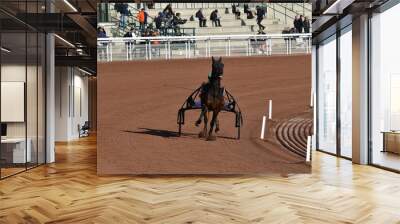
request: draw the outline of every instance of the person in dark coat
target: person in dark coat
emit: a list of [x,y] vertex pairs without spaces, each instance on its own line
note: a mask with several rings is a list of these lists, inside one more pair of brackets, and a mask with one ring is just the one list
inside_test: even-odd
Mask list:
[[154,20],[155,24],[157,29],[161,29],[162,27],[163,17],[163,13],[161,12],[159,12],[158,15]]
[[265,14],[265,11],[262,7],[258,6],[256,8],[257,23],[259,27],[259,30],[263,30],[265,29],[265,25],[264,27],[261,23],[264,18]]
[[296,31],[297,34],[299,32],[298,28],[299,28],[298,22],[299,24],[299,17],[300,16],[296,15],[293,22],[293,25]]
[[248,4],[244,4],[244,13],[247,14],[250,12]]
[[117,12],[120,13],[120,17],[119,26],[121,27],[125,27],[126,23],[126,16],[130,15],[129,14],[129,12],[128,7],[129,7],[127,3],[116,3],[114,7]]
[[[98,41],[98,54],[100,59],[107,58],[106,54],[106,50],[107,44],[106,42],[100,43]],[[107,36],[106,32],[103,27],[98,27],[97,30],[97,38],[107,38]]]
[[295,28],[297,33],[302,33],[304,25],[303,24],[303,17],[301,16],[296,16],[294,22],[294,28]]
[[[136,37],[136,34],[134,32],[134,28],[132,28],[127,32],[125,33],[123,37],[125,38],[129,38]],[[131,48],[131,44],[136,42],[133,41],[128,41],[125,43],[127,47]]]
[[309,19],[307,18],[309,17],[305,17],[304,22],[303,20],[304,29],[304,33],[310,33],[311,24]]
[[198,18],[199,22],[199,27],[207,27],[206,24],[206,19],[204,15],[203,16],[202,8],[201,8],[196,12],[195,16]]
[[240,5],[238,4],[239,5],[232,4],[232,12],[235,16],[236,19],[240,19],[240,14],[241,14],[239,10],[236,8]]
[[211,13],[210,18],[210,19],[215,26],[217,27],[221,27],[220,20],[220,18],[218,14],[218,10],[215,10]]
[[123,37],[127,38],[132,37],[133,37],[133,35],[134,29],[132,28],[127,32],[125,33]]
[[173,5],[169,4],[164,8],[163,12],[166,17],[169,18],[175,15],[172,9],[172,6]]
[[233,3],[231,7],[232,9],[232,14],[236,14],[236,5],[234,4]]

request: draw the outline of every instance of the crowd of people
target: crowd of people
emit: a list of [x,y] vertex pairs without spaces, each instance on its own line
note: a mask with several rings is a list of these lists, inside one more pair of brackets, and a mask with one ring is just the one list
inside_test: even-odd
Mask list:
[[159,30],[165,32],[166,29],[170,29],[176,31],[174,32],[179,33],[180,27],[182,25],[186,23],[188,19],[185,19],[181,18],[181,14],[178,12],[174,12],[171,4],[168,4],[164,9],[163,11],[158,12],[158,15],[154,18],[155,28]]
[[[252,10],[249,6],[248,4],[244,4],[243,7],[243,12],[245,15],[247,20],[248,19],[256,19],[257,24],[259,29],[259,31],[261,31],[265,30],[265,26],[262,23],[267,14],[267,8],[262,6],[256,6],[255,10]],[[234,14],[236,19],[241,19],[241,13],[239,8],[239,4],[232,4],[231,8],[232,12],[232,14]]]
[[[217,9],[216,9],[212,11],[209,18],[212,23],[213,26],[217,27],[221,27],[221,17]],[[203,12],[203,9],[201,8],[196,12],[195,17],[198,19],[199,23],[199,27],[207,27],[206,22],[207,21],[206,17]]]
[[[180,13],[174,11],[171,4],[169,4],[161,11],[157,15],[149,25],[149,15],[144,7],[140,9],[136,16],[139,26],[136,31],[141,36],[153,36],[155,32],[161,35],[167,35],[167,30],[176,35],[181,35],[180,29],[181,25],[185,24],[188,20],[182,18]],[[248,4],[243,4],[243,15],[248,19],[255,19],[258,26],[258,31],[264,31],[266,27],[262,23],[267,14],[267,7],[257,5],[255,9],[251,9]],[[207,19],[211,21],[212,26],[221,27],[221,16],[218,9],[212,10],[208,18],[201,7],[196,13],[189,18],[189,20],[194,21],[197,17],[199,27],[207,27]],[[310,33],[311,24],[310,20],[302,15],[297,15],[293,23],[293,28],[291,28],[289,33]],[[115,3],[115,10],[120,14],[120,20],[119,27],[126,27],[126,16],[132,16],[127,3]],[[235,16],[235,18],[241,20],[243,25],[245,25],[245,21],[241,17],[241,9],[239,4],[231,4],[231,11]],[[225,9],[225,15],[230,13],[228,8]]]
[[[136,29],[136,30],[140,36],[145,36],[152,35],[149,33],[164,33],[165,35],[167,29],[171,29],[175,34],[179,33],[180,26],[186,23],[188,19],[182,19],[180,13],[175,13],[172,8],[172,4],[168,4],[151,22],[150,16],[144,7],[139,10],[136,15],[136,19],[140,25]],[[126,30],[127,24],[127,16],[134,16],[129,9],[128,3],[115,3],[114,8],[119,14],[119,27]],[[152,8],[152,4],[147,4],[147,7]]]
[[296,33],[310,33],[311,23],[308,17],[304,17],[303,15],[297,15],[295,18],[293,23]]

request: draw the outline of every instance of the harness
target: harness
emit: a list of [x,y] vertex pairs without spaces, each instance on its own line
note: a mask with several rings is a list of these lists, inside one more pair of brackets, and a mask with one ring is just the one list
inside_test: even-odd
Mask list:
[[[208,77],[208,81],[207,83],[203,83],[203,84],[201,88],[201,89],[203,93],[208,93],[209,89],[213,86],[211,85],[212,77],[212,72],[209,72]],[[220,87],[217,95],[214,94],[213,97],[223,97],[224,93],[224,87]],[[223,75],[218,76],[220,77]]]

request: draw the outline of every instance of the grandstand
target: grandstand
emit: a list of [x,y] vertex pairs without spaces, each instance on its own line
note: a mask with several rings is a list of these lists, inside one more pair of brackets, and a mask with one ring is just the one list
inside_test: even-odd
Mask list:
[[[173,13],[179,13],[181,18],[187,20],[185,24],[179,25],[179,28],[168,28],[156,35],[144,32],[139,26],[136,16],[140,9],[144,7],[149,15],[148,22],[148,27],[155,28],[154,19],[169,3],[156,3],[150,7],[142,3],[129,3],[130,14],[127,19],[126,26],[120,27],[119,14],[112,3],[99,4],[99,26],[103,26],[107,33],[108,39],[98,39],[98,60],[103,61],[144,59],[163,58],[186,58],[207,57],[212,55],[239,56],[285,54],[302,53],[310,53],[311,35],[300,35],[286,36],[282,35],[283,31],[293,27],[293,22],[296,15],[311,16],[311,5],[295,3],[252,3],[248,4],[254,15],[257,4],[267,9],[267,13],[262,23],[266,28],[263,35],[257,35],[258,26],[255,18],[249,20],[244,13],[244,4],[240,4],[237,8],[242,14],[238,20],[232,12],[231,3],[172,3]],[[201,7],[207,20],[207,27],[199,27],[198,18],[190,22],[190,17],[195,15]],[[218,8],[222,27],[214,27],[209,19],[211,12]],[[132,40],[120,39],[131,27],[135,29],[136,37]]]
[[[258,29],[258,25],[256,23],[256,19],[247,19],[243,11],[243,4],[239,4],[238,8],[241,13],[241,18],[237,20],[231,10],[231,3],[172,3],[172,7],[175,13],[179,12],[182,18],[188,20],[185,24],[180,26],[184,35],[221,35],[244,34],[249,34],[256,33]],[[293,27],[293,21],[296,15],[303,15],[311,18],[311,4],[303,3],[249,3],[249,8],[254,11],[257,4],[267,9],[267,15],[262,24],[266,27],[265,32],[268,34],[274,34],[281,33],[285,29]],[[129,10],[131,14],[127,19],[127,25],[122,28],[118,26],[119,22],[119,17],[114,7],[113,3],[105,5],[99,4],[99,11],[102,16],[99,20],[99,26],[103,26],[110,37],[119,37],[123,36],[125,32],[131,28],[136,28],[139,26],[136,16],[140,8],[145,7],[150,17],[149,24],[151,24],[158,13],[164,9],[168,3],[155,3],[150,10],[144,3],[139,4],[133,3],[129,3]],[[189,18],[195,14],[199,8],[203,8],[203,12],[207,20],[207,27],[199,27],[197,19],[190,21]],[[213,27],[209,18],[211,11],[218,9],[221,19],[221,23],[222,27]],[[224,14],[227,7],[230,14]]]

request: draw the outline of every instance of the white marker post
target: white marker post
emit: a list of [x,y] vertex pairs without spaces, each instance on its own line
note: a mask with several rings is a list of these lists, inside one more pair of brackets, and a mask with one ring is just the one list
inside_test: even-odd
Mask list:
[[312,88],[311,90],[310,103],[310,107],[313,107],[314,105],[314,92]]
[[308,136],[307,139],[307,147],[306,158],[306,162],[310,162],[311,158],[311,136]]
[[270,98],[269,103],[269,111],[268,115],[270,120],[272,119],[272,101]]
[[263,139],[264,139],[265,130],[266,122],[266,116],[263,116],[262,125],[261,131],[261,135],[260,138]]

